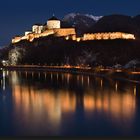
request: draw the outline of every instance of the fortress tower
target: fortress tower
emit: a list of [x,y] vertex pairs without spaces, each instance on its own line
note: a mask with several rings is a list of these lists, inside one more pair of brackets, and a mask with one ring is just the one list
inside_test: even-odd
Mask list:
[[61,27],[61,21],[54,16],[48,20],[47,23],[47,29],[60,29]]

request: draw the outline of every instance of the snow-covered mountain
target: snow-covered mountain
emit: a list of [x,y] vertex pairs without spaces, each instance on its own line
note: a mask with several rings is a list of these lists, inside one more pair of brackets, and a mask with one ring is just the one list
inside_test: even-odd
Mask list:
[[96,22],[104,16],[94,16],[90,14],[86,14],[85,16],[86,16],[96,21]]
[[85,32],[92,26],[100,19],[103,17],[101,16],[95,16],[87,14],[71,13],[65,16],[64,17],[62,21],[66,23],[67,23],[73,27],[75,27],[77,31],[78,34],[81,34]]
[[90,14],[85,14],[73,13],[69,13],[71,14],[66,14],[68,15],[64,16],[64,19],[62,20],[67,21],[71,20],[70,21],[74,20],[72,21],[77,20],[75,19],[79,17],[84,18],[88,18],[94,20],[96,22],[101,18],[103,17],[101,16],[94,16]]

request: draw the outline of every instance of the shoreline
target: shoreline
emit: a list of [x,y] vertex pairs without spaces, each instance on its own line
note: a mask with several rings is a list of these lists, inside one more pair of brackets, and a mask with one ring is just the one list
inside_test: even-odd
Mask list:
[[65,73],[78,74],[93,76],[96,76],[106,78],[111,78],[116,80],[120,80],[133,83],[140,84],[140,78],[139,80],[131,79],[130,80],[129,76],[133,76],[140,75],[140,71],[135,71],[116,69],[98,69],[98,70],[94,68],[88,67],[69,66],[46,66],[30,65],[20,65],[16,66],[8,66],[0,67],[4,70],[15,71],[32,71],[53,72]]

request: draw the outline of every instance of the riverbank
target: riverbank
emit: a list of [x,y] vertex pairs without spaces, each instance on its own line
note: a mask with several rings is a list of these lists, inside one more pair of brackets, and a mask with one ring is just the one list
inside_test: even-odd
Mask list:
[[122,80],[131,82],[140,84],[140,71],[138,69],[134,71],[134,70],[123,69],[119,69],[103,68],[94,68],[88,67],[72,66],[47,66],[31,65],[18,65],[16,66],[8,66],[2,67],[3,70],[18,71],[35,71],[52,72],[57,72],[68,73],[77,74],[92,75],[102,77],[110,78],[118,80]]

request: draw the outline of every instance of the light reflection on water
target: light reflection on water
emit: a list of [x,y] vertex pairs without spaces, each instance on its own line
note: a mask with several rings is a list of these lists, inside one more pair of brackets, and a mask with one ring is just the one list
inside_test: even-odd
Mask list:
[[[128,135],[133,134],[133,128],[137,105],[136,106],[137,85],[123,82],[119,81],[114,81],[111,79],[107,79],[96,77],[80,75],[75,75],[63,73],[29,72],[3,71],[3,78],[1,82],[1,86],[4,93],[7,89],[6,94],[11,94],[12,118],[14,123],[12,125],[15,130],[12,135],[65,135],[98,135]],[[98,121],[98,126],[93,124],[97,123]],[[108,124],[108,126],[103,126],[104,124]],[[7,90],[10,87],[11,91]],[[97,132],[98,128],[100,131]]]

